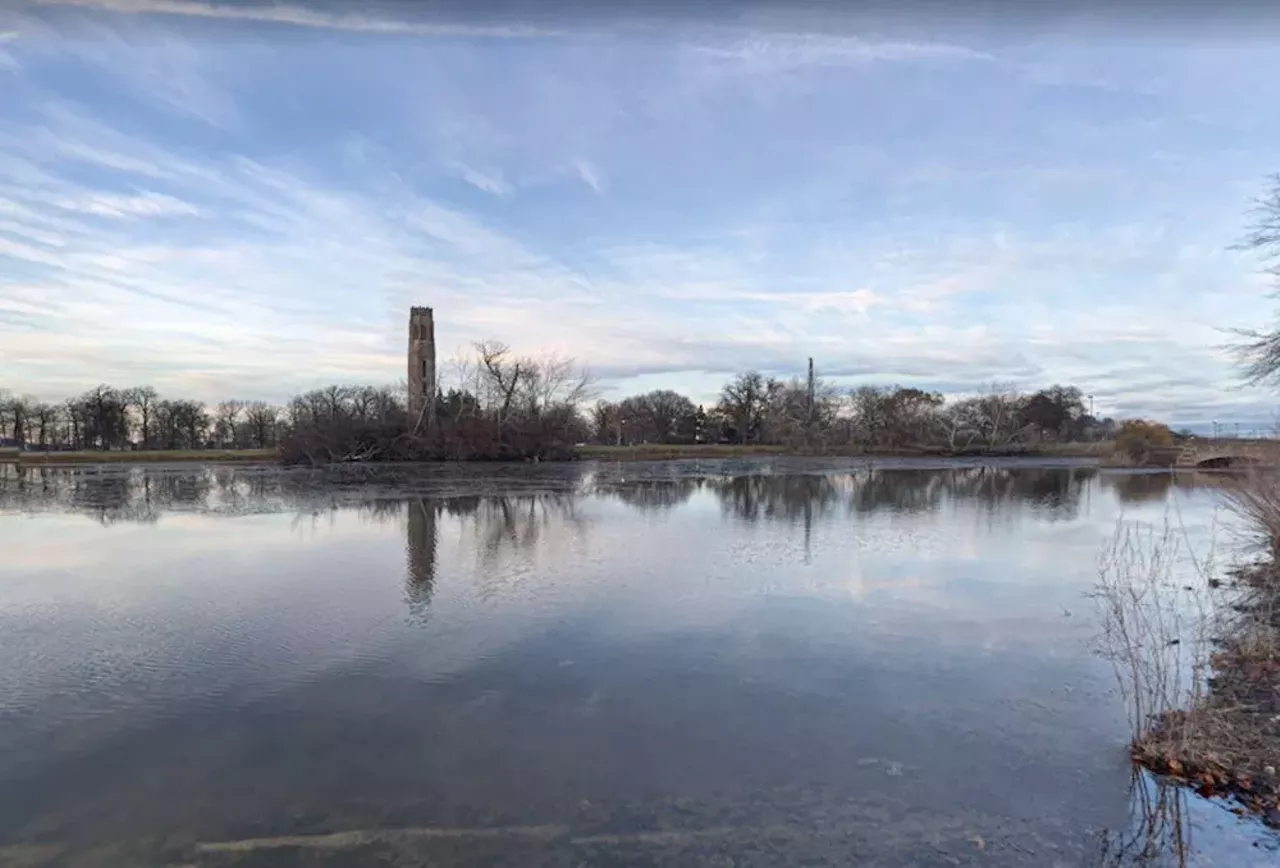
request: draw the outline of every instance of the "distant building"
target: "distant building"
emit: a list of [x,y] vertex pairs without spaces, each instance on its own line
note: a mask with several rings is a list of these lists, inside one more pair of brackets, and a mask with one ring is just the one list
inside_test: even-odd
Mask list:
[[408,388],[408,409],[411,430],[417,430],[429,426],[434,415],[431,411],[434,406],[436,386],[436,363],[433,312],[430,307],[412,307],[410,311],[407,378]]

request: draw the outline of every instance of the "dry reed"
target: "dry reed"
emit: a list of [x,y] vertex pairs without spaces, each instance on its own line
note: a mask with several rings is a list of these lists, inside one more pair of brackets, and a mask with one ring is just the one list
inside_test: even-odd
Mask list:
[[1101,616],[1101,651],[1113,662],[1118,683],[1132,716],[1132,757],[1148,770],[1188,783],[1204,795],[1229,795],[1273,825],[1280,822],[1280,677],[1280,501],[1280,477],[1257,473],[1241,478],[1226,488],[1225,503],[1255,554],[1255,561],[1227,569],[1217,563],[1213,545],[1204,557],[1195,551],[1181,522],[1166,520],[1162,529],[1121,524],[1102,559],[1095,594]]

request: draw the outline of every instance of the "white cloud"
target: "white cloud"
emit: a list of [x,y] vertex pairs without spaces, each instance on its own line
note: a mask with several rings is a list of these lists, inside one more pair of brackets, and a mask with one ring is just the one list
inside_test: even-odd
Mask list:
[[582,181],[585,184],[598,194],[603,192],[604,185],[604,181],[600,173],[594,164],[588,161],[580,160],[574,163],[574,169],[577,175]]
[[[446,57],[397,38],[402,54],[354,70],[299,133],[271,113],[327,82],[273,77],[289,61],[263,38],[252,93],[225,90],[217,41],[196,39],[143,58],[136,73],[119,69],[125,100],[79,105],[70,93],[23,89],[24,114],[0,112],[0,369],[55,398],[97,381],[144,382],[214,401],[232,394],[277,399],[328,380],[394,381],[402,376],[403,310],[416,302],[435,306],[442,348],[493,335],[524,351],[560,350],[611,377],[713,392],[725,374],[751,366],[784,376],[801,373],[807,356],[842,384],[899,382],[963,393],[996,378],[1034,387],[1055,381],[1080,383],[1109,411],[1261,405],[1256,396],[1221,397],[1233,374],[1216,349],[1215,325],[1256,322],[1270,314],[1261,283],[1221,248],[1231,239],[1232,187],[1247,173],[1173,138],[1158,137],[1166,162],[1144,161],[1141,173],[1110,150],[1107,135],[1121,129],[1125,151],[1148,153],[1128,118],[1077,129],[1093,108],[1053,106],[1045,122],[1027,90],[1012,91],[1035,123],[1010,129],[987,107],[927,119],[890,87],[903,64],[948,64],[936,78],[944,83],[974,67],[984,78],[1008,73],[981,53],[946,43],[778,35],[702,41],[653,47],[619,42],[620,53],[545,48],[502,64],[466,45]],[[802,67],[824,68],[823,75],[754,79],[662,114],[649,101],[717,69],[774,72]],[[135,43],[149,52],[173,18],[155,17],[100,52],[80,55],[105,71]],[[197,4],[195,15],[293,21],[286,7]],[[214,129],[154,112],[189,93]],[[138,84],[151,73],[188,78],[164,98],[146,96]],[[884,74],[870,114],[847,105]],[[778,100],[755,100],[762,81],[787,81]],[[1134,199],[1104,214],[1094,203],[1120,190]],[[137,0],[112,7],[155,12],[177,4]],[[358,17],[332,17],[331,25],[367,28]],[[586,202],[572,188],[580,182],[601,196]],[[387,128],[361,128],[376,109]],[[439,87],[423,95],[424,68]],[[1035,157],[1009,129],[1034,141]],[[470,195],[454,178],[492,195]]]
[[16,221],[0,219],[0,243],[7,243],[3,236],[7,235],[25,242],[34,242],[43,246],[56,248],[64,246],[66,242],[66,237],[58,233],[45,230],[38,226],[30,226]]
[[483,171],[464,164],[457,164],[454,169],[463,180],[481,190],[497,196],[509,196],[513,191],[512,186],[504,179],[500,170],[493,170]]
[[732,64],[738,68],[755,73],[773,73],[802,67],[862,65],[879,62],[945,61],[993,61],[992,55],[962,46],[940,42],[875,40],[851,36],[793,35],[762,34],[722,44],[707,44],[695,46],[695,50],[723,65]]
[[130,195],[118,195],[99,193],[90,194],[74,199],[57,199],[53,204],[62,209],[98,216],[129,219],[154,217],[193,216],[200,213],[195,206],[170,196],[149,192]]
[[556,32],[549,29],[517,24],[495,25],[438,21],[420,21],[355,12],[343,12],[288,3],[253,4],[196,0],[35,0],[38,4],[76,6],[127,14],[179,16],[270,23],[319,29],[340,30],[378,34],[393,34],[439,36],[469,36],[516,38],[550,35]]

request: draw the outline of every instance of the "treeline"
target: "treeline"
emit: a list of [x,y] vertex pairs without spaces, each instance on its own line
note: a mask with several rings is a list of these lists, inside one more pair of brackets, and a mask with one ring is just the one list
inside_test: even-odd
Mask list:
[[491,459],[568,457],[573,446],[590,436],[582,406],[590,391],[590,379],[567,359],[519,357],[499,342],[484,342],[474,347],[474,356],[453,360],[452,384],[420,418],[410,418],[405,386],[332,385],[297,396],[282,406],[259,401],[227,400],[211,406],[195,400],[162,398],[152,386],[125,388],[102,385],[59,404],[0,392],[0,443],[38,450],[231,449],[277,449],[284,461],[298,463],[399,459]]
[[587,442],[612,445],[721,443],[772,445],[817,452],[832,450],[997,450],[1046,441],[1110,440],[1123,428],[1112,419],[1092,417],[1080,388],[1057,385],[1031,393],[994,385],[972,396],[948,400],[941,394],[910,387],[861,386],[844,391],[820,379],[784,381],[755,372],[740,373],[724,385],[715,404],[705,407],[672,390],[657,390],[616,401],[596,400],[591,378],[565,358],[517,356],[503,344],[486,341],[452,362],[433,406],[411,419],[404,386],[334,385],[301,394],[284,405],[231,399],[210,406],[198,401],[160,396],[152,387],[117,388],[103,385],[56,405],[0,392],[0,440],[31,449],[276,449],[288,462],[313,463],[360,460],[568,458],[575,444]]
[[942,394],[911,387],[860,386],[846,391],[817,379],[784,381],[753,372],[739,374],[723,387],[717,403],[708,409],[673,391],[659,390],[613,402],[597,402],[591,413],[593,441],[603,444],[632,445],[644,443],[727,443],[773,445],[820,450],[838,447],[871,450],[888,450],[930,447],[958,451],[975,448],[996,449],[1032,442],[1112,439],[1121,428],[1113,419],[1092,417],[1080,388],[1057,385],[1028,394],[1009,387],[993,386],[976,395],[948,401]]
[[54,404],[27,396],[19,397],[0,390],[0,440],[25,448],[79,450],[242,448],[275,448],[286,425],[281,408],[261,401],[227,400],[210,407],[204,403],[188,399],[162,397],[150,386],[119,388],[101,384],[79,396]]

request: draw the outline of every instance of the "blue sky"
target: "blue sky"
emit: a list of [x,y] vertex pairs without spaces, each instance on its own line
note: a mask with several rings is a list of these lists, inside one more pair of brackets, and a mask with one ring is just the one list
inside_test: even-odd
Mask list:
[[472,13],[426,18],[423,5],[259,4],[173,0],[86,0],[4,6],[0,28],[0,387],[59,399],[103,381],[214,400],[231,396],[275,400],[328,381],[393,382],[403,377],[407,307],[434,306],[441,357],[490,336],[530,354],[556,351],[589,366],[612,396],[667,386],[708,402],[731,372],[754,367],[782,376],[801,373],[810,354],[821,373],[841,383],[904,383],[963,395],[998,380],[1028,388],[1068,381],[1094,395],[1099,413],[1268,425],[1277,419],[1267,391],[1239,388],[1222,329],[1270,324],[1274,306],[1257,258],[1231,249],[1268,174],[1280,170],[1280,54],[1246,30],[1192,26],[1140,30],[1133,22],[1045,21],[1000,27],[977,16],[879,22],[755,7],[750,14],[636,18]]

